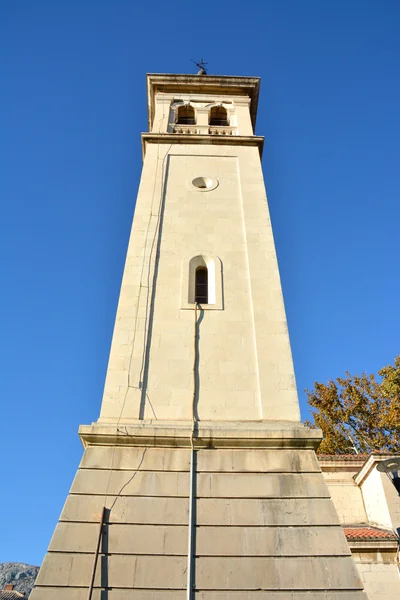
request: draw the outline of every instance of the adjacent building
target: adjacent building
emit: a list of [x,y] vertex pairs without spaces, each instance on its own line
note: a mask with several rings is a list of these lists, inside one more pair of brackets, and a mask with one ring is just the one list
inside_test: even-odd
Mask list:
[[319,455],[319,461],[333,501],[366,591],[369,600],[394,600],[400,597],[400,585],[398,537],[400,532],[400,498],[387,476],[376,469],[377,463],[392,456],[383,454],[359,455]]

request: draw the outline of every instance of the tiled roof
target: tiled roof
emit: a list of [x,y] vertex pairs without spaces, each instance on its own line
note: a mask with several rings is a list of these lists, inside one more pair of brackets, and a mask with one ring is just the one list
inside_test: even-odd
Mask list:
[[317,453],[317,459],[340,460],[345,460],[364,459],[364,460],[368,458],[372,455],[393,456],[396,454],[389,452],[381,450],[375,450],[370,453],[363,453],[355,454],[357,453],[347,454],[333,454]]
[[5,591],[0,591],[0,600],[18,600],[22,598],[25,598],[25,595],[21,593],[14,590],[3,590]]
[[393,541],[398,539],[396,535],[392,532],[374,527],[364,526],[355,526],[353,527],[344,527],[344,532],[348,540],[391,540]]
[[339,460],[344,460],[365,459],[367,458],[371,455],[367,454],[318,454],[317,452],[317,457],[318,459]]

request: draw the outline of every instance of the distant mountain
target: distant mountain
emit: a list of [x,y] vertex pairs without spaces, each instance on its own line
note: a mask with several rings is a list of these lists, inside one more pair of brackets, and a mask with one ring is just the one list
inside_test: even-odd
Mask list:
[[5,584],[13,584],[16,591],[25,593],[27,599],[33,587],[39,570],[39,567],[16,562],[9,562],[7,563],[0,563],[0,590],[4,590]]

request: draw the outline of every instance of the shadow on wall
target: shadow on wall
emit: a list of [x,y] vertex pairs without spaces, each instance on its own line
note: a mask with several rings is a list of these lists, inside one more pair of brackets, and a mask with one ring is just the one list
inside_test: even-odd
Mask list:
[[104,524],[102,533],[101,554],[102,552],[101,561],[101,587],[103,588],[101,592],[101,600],[108,600],[109,596],[108,594],[109,582],[108,559],[109,561],[109,529],[111,509],[105,509],[104,520]]
[[145,344],[145,349],[141,371],[139,384],[142,390],[139,414],[139,419],[144,419],[146,403],[149,371],[149,362],[152,337],[154,314],[154,309],[157,285],[158,272],[159,268],[160,252],[164,219],[167,184],[168,180],[169,166],[168,150],[163,160],[162,169],[164,169],[164,161],[167,159],[164,176],[161,183],[162,187],[162,194],[158,214],[158,218],[156,230],[157,239],[155,260],[150,302],[149,301],[149,292],[150,288],[149,283],[151,264],[151,255],[150,253],[147,289],[145,324],[144,328],[146,337]]

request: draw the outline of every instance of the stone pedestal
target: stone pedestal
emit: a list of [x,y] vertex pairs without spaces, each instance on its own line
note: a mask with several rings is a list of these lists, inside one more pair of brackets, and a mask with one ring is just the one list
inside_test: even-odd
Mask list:
[[[103,507],[107,507],[96,568],[92,600],[182,600],[187,597],[188,543],[190,530],[192,535],[192,598],[196,600],[329,600],[361,600],[365,596],[314,452],[320,434],[295,423],[202,423],[195,426],[192,451],[190,443],[192,424],[144,423],[124,427],[102,425],[82,426],[80,432],[85,451],[30,600],[87,600],[99,531],[99,522]],[[193,471],[189,473],[193,453]]]

